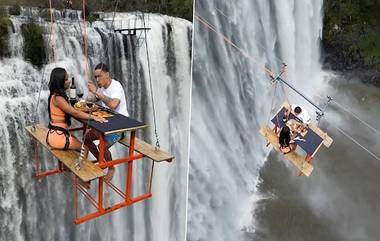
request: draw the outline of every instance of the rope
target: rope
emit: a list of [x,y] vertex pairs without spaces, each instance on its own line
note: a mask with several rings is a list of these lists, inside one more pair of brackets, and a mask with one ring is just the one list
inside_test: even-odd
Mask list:
[[143,20],[144,29],[145,43],[146,52],[148,67],[149,81],[150,85],[151,99],[153,111],[154,127],[155,136],[156,140],[156,148],[160,148],[159,138],[157,130],[156,115],[155,105],[154,98],[153,88],[152,83],[151,71],[150,64],[150,60],[148,46],[147,32],[145,22],[145,17],[144,12],[142,16]]
[[[88,79],[89,79],[89,70],[87,44],[88,39],[87,34],[86,20],[85,13],[86,15],[85,6],[85,0],[83,0],[82,3],[83,18],[84,32],[83,38],[84,42],[85,63],[85,74]],[[90,129],[87,129],[83,136],[82,141],[81,147],[80,154],[74,166],[76,170],[80,170],[81,168],[81,164],[85,156],[85,147],[84,143],[88,133],[89,133]],[[89,122],[91,118],[92,113],[92,109],[90,109],[88,117],[86,124],[86,129],[89,125]]]
[[[285,74],[285,78],[284,76],[285,80],[287,77],[287,65],[284,63],[282,63],[281,71],[280,73],[280,77],[283,74]],[[283,82],[281,82],[282,89],[285,97],[285,99],[290,105],[290,102],[288,98],[288,94],[285,87]],[[291,106],[288,107],[291,108]]]
[[89,78],[89,74],[88,57],[88,41],[87,32],[86,19],[86,15],[85,0],[82,1],[83,25],[84,29],[83,34],[84,47],[85,61],[85,74],[87,78]]
[[380,161],[380,157],[375,154],[369,150],[364,146],[362,145],[356,140],[351,136],[338,127],[334,125],[332,126],[334,127],[340,132],[356,144],[375,158]]
[[285,84],[281,82],[281,86],[284,94],[285,100],[286,100],[289,105],[290,103],[290,102],[288,98],[288,95],[286,89],[284,85]]
[[[37,123],[38,115],[38,110],[41,97],[42,86],[44,82],[45,73],[46,69],[46,65],[44,65],[42,71],[42,77],[40,83],[38,94],[37,102],[36,107],[34,113],[34,119],[33,121],[35,125]],[[52,42],[53,28],[53,20],[52,9],[51,0],[49,0],[50,14],[50,31],[49,35],[50,35],[48,42],[48,46],[50,46]],[[54,48],[52,45],[53,56],[55,59]],[[34,124],[32,130],[35,131],[35,126]],[[42,50],[41,53],[42,55]]]
[[[118,9],[119,0],[116,0],[115,6],[113,11],[113,15],[111,23],[111,27],[114,32],[115,26],[114,28],[114,23],[117,7]],[[107,53],[108,52],[108,48],[109,44],[107,42],[107,45],[105,49],[104,53]],[[108,56],[105,56],[106,60]]]
[[215,29],[217,28],[211,24],[206,20],[200,16],[196,14],[195,16],[194,14],[194,19],[198,20],[201,23],[208,29],[212,31],[218,35],[227,43],[239,51],[243,56],[251,61],[255,64],[263,71],[266,73],[274,75],[273,71],[265,66],[261,64],[245,50],[240,47],[236,44],[230,39]]
[[117,0],[114,8],[113,14],[113,18],[111,24],[112,29],[114,30],[114,21],[116,13],[117,8],[119,3],[119,0]]
[[148,189],[149,191],[150,194],[152,189],[152,184],[154,169],[154,165],[155,163],[152,159],[151,174],[150,172],[149,187]]
[[233,22],[230,17],[227,16],[224,12],[219,9],[220,8],[215,7],[215,11],[216,10],[222,15],[226,18],[231,22]]
[[85,157],[85,140],[87,136],[87,135],[90,131],[89,127],[88,129],[90,119],[92,114],[92,107],[89,112],[89,115],[86,124],[86,131],[83,136],[82,141],[80,153],[79,157],[75,163],[74,167],[78,172],[81,168],[81,164],[83,160]]
[[351,111],[347,108],[337,102],[338,101],[333,100],[333,101],[337,106],[345,111],[361,122],[363,124],[375,132],[380,135],[380,131],[375,128],[363,120],[357,115]]
[[[82,4],[83,18],[84,31],[82,32],[84,33],[83,37],[84,43],[85,63],[86,67],[85,69],[86,73],[85,73],[87,78],[89,79],[89,66],[87,44],[88,39],[87,35],[86,20],[85,13],[86,15],[85,6],[85,0],[83,0]],[[87,129],[83,136],[82,141],[82,143],[79,157],[75,163],[75,168],[76,170],[80,170],[81,166],[81,162],[82,162],[85,156],[85,147],[84,143],[88,133],[89,133],[90,129]],[[114,22],[116,11],[119,1],[120,0],[117,0],[115,6],[113,14],[112,24],[111,25],[113,29],[114,27]],[[90,110],[86,126],[88,126],[92,113],[92,109],[90,109]],[[107,44],[105,52],[107,52],[108,48]]]
[[[230,23],[233,22],[230,17],[227,16],[223,11],[216,7],[215,6],[215,10],[225,17]],[[254,39],[254,41],[262,50],[266,51],[265,45],[264,47],[259,41],[255,41]],[[284,61],[279,58],[275,55],[273,55],[271,56],[275,58],[273,59],[275,59],[280,63],[284,63]]]
[[51,0],[49,0],[49,4],[50,20],[50,39],[52,51],[54,63],[56,60],[54,43],[53,39],[54,41],[54,31],[53,33],[54,24],[52,8],[52,4]]
[[[354,138],[346,132],[341,129],[333,124],[330,124],[335,128],[342,134],[353,142],[359,146],[368,153],[375,158],[375,159],[380,160],[380,157],[375,154],[363,145],[361,144]],[[338,107],[342,109],[354,117],[369,128],[378,134],[380,134],[380,132],[369,124],[363,120],[359,118],[356,114],[352,112],[347,108],[340,104],[336,101],[332,99],[330,100],[335,103]]]
[[[271,102],[269,116],[267,120],[267,125],[269,125],[270,119],[272,115],[273,111],[274,99],[276,98],[274,98],[276,93],[277,87],[278,82],[276,81],[274,84],[274,88],[272,88],[273,90],[272,96],[272,100]],[[278,121],[277,119],[277,123],[279,124]]]

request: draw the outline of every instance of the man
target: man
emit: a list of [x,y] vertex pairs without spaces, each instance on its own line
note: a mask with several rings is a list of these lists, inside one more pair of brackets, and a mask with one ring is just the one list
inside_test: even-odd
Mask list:
[[[311,122],[311,119],[307,110],[299,105],[292,105],[284,112],[283,123],[287,126],[291,127],[290,133],[289,134],[290,138],[287,137],[288,133],[286,131],[281,139],[281,132],[279,140],[280,144],[280,149],[282,151],[288,153],[287,151],[295,150],[297,146],[295,142],[296,140],[301,141],[306,141],[301,137],[296,135],[300,134],[305,133]],[[290,108],[298,120],[297,119],[295,123],[294,120],[289,120]],[[290,145],[288,150],[286,143],[287,144],[289,143],[284,142],[284,140],[289,140]],[[280,132],[288,130],[283,128]],[[282,143],[286,145],[282,146],[281,145]],[[287,138],[285,138],[286,135]]]
[[308,125],[309,124],[311,123],[311,119],[309,114],[307,110],[299,105],[292,105],[292,110],[297,118],[303,122],[303,123]]
[[[95,68],[95,77],[97,84],[99,88],[98,89],[92,81],[88,81],[88,88],[91,93],[99,100],[100,100],[102,105],[111,109],[123,115],[128,116],[126,100],[123,88],[121,84],[117,81],[111,78],[108,66],[103,63],[99,63]],[[99,133],[93,130],[91,130],[86,137],[85,143],[89,149],[92,154],[98,159],[99,155],[99,151],[97,147],[92,141],[99,139]],[[122,138],[122,133],[117,133],[113,134],[107,135],[105,137],[106,144],[105,153],[105,157],[106,161],[112,160],[112,156],[109,150],[110,147],[117,142]],[[112,179],[115,170],[114,167],[110,167],[107,174],[103,180],[108,181]]]

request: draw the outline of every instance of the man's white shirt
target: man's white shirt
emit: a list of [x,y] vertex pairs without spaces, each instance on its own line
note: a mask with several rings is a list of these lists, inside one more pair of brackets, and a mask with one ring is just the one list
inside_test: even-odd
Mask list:
[[[107,87],[109,88],[103,88],[103,87],[98,90],[100,93],[108,97],[113,99],[115,98],[120,100],[118,107],[114,110],[122,115],[129,116],[127,108],[127,105],[124,90],[121,84],[117,81],[113,79],[111,79],[111,84]],[[102,105],[105,107],[107,107],[105,103],[102,100]]]
[[[296,117],[302,121],[302,122],[306,124],[310,124],[311,120],[310,116],[308,112],[304,107],[297,104],[291,106],[292,108],[293,113],[296,114]],[[296,107],[300,107],[302,111],[301,112],[301,113],[297,115],[294,111]]]

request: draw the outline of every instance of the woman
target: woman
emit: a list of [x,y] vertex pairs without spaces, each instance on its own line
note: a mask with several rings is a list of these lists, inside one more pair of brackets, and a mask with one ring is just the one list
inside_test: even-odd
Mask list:
[[53,148],[65,150],[70,149],[79,151],[81,148],[81,142],[74,136],[69,133],[68,128],[71,123],[71,116],[81,119],[87,120],[89,119],[104,122],[105,119],[89,115],[81,111],[74,109],[69,103],[69,99],[65,92],[70,86],[70,82],[66,70],[62,68],[54,68],[51,74],[49,85],[50,94],[48,100],[48,110],[50,119],[49,128],[46,139],[47,144]]
[[291,134],[290,129],[288,126],[284,125],[284,126],[281,130],[280,134],[279,135],[279,139],[280,149],[283,153],[284,154],[290,153],[292,151],[290,142],[291,138]]

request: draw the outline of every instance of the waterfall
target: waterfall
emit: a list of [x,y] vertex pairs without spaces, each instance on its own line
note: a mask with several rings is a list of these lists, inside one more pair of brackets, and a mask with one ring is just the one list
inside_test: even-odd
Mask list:
[[[260,181],[258,172],[265,162],[268,152],[264,140],[258,132],[260,126],[267,123],[270,117],[272,96],[269,78],[261,69],[265,64],[277,73],[283,61],[288,64],[288,80],[307,94],[318,81],[322,73],[319,61],[319,44],[322,26],[322,0],[291,1],[262,1],[241,0],[237,1],[196,1],[195,13],[209,22],[238,46],[248,52],[256,61],[251,61],[213,32],[207,30],[201,22],[194,20],[194,55],[191,128],[188,225],[188,240],[244,240],[244,231],[255,232],[255,207],[257,202],[265,197],[261,196],[256,187]],[[274,110],[284,101],[284,94],[279,92],[275,101]]]
[[[70,10],[68,15],[55,10],[56,19],[50,35],[50,23],[39,17],[40,11],[34,8],[23,8],[21,16],[11,16],[14,31],[10,34],[11,57],[0,60],[0,130],[1,134],[0,169],[0,240],[153,240],[185,240],[186,195],[188,162],[190,93],[191,40],[192,30],[191,23],[183,19],[155,14],[145,14],[146,25],[152,30],[147,31],[147,40],[141,31],[134,36],[128,36],[113,32],[110,19],[113,14],[107,12],[101,16],[102,20],[87,24],[89,63],[90,75],[95,65],[101,61],[109,64],[112,76],[119,81],[125,89],[129,112],[132,118],[147,123],[151,127],[138,134],[146,141],[154,144],[154,128],[145,43],[148,42],[158,130],[161,148],[170,152],[175,156],[175,162],[156,165],[153,179],[152,198],[80,225],[74,226],[73,195],[71,184],[61,176],[50,176],[41,180],[36,180],[33,175],[33,147],[24,128],[36,121],[47,124],[47,86],[51,70],[56,67],[64,67],[71,77],[75,77],[75,84],[87,95],[86,83],[85,58],[83,50],[83,35],[84,27],[77,17],[81,14]],[[44,30],[45,47],[50,62],[41,69],[37,69],[24,59],[21,26],[32,19]],[[145,161],[135,165],[134,194],[146,191],[146,182],[150,169],[150,162]],[[131,23],[143,26],[141,13],[116,13],[115,28],[131,27]],[[55,166],[46,152],[39,152],[43,168]],[[126,153],[121,147],[111,147],[114,157]],[[121,181],[123,168],[118,168],[114,180],[116,184]],[[42,80],[41,98],[37,113],[35,113],[39,87]],[[82,201],[80,206],[85,209],[89,205]],[[52,36],[51,45],[47,44]]]

